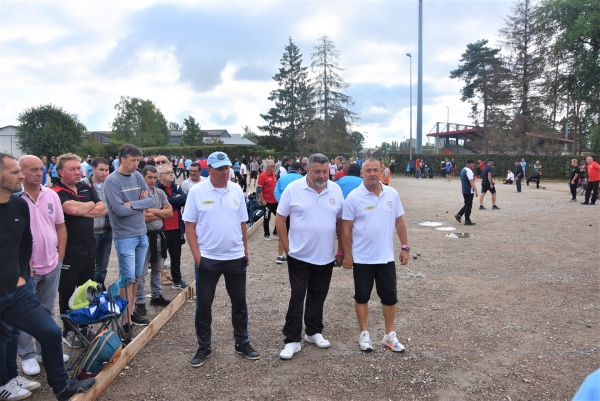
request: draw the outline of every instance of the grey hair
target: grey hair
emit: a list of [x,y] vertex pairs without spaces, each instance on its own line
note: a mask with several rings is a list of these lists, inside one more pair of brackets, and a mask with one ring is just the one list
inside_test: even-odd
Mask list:
[[571,162],[575,162],[578,163],[578,160],[576,159],[572,159]]
[[329,160],[328,157],[320,153],[315,153],[309,157],[307,167],[309,168],[311,167],[313,163],[324,164],[329,164]]
[[268,167],[275,164],[275,162],[271,159],[267,159],[265,162],[265,166]]

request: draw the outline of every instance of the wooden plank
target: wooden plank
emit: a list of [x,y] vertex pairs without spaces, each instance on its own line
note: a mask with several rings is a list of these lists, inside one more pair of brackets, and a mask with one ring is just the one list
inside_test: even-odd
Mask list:
[[117,362],[107,370],[100,372],[96,378],[97,384],[93,389],[86,393],[79,394],[72,399],[74,401],[92,401],[97,399],[101,394],[115,379],[121,372],[137,354],[152,338],[170,318],[188,299],[194,295],[195,287],[195,280],[189,287],[184,290],[164,308],[162,312],[152,320],[150,324],[143,329],[122,351],[121,355]]
[[[132,342],[123,349],[120,357],[116,363],[107,370],[100,373],[96,377],[97,383],[93,389],[86,393],[79,394],[72,399],[72,401],[95,401],[102,393],[116,378],[138,353],[168,321],[171,317],[188,299],[192,298],[195,293],[195,280],[164,308],[162,312],[157,316],[134,338]],[[247,230],[248,237],[262,225],[264,217],[262,217]]]

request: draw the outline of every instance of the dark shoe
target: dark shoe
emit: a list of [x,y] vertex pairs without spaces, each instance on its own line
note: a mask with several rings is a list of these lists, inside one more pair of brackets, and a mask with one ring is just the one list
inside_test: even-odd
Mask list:
[[171,301],[170,300],[166,300],[162,295],[160,295],[156,298],[152,298],[150,302],[151,305],[160,306],[165,306],[169,305]]
[[131,316],[131,322],[133,325],[140,326],[147,326],[150,322],[150,321],[140,316],[138,313],[134,312]]
[[72,379],[68,380],[66,388],[61,392],[55,395],[58,401],[67,401],[71,399],[74,395],[87,392],[93,388],[96,384],[96,378],[92,377],[81,381]]
[[211,349],[210,347],[206,347],[204,348],[198,348],[198,349],[195,355],[191,361],[192,368],[193,367],[199,367],[203,365],[206,360],[211,354]]
[[124,323],[122,328],[123,334],[123,338],[120,339],[125,343],[126,343],[130,342],[133,337],[133,328],[132,324],[128,323]]
[[70,331],[63,335],[63,336],[69,346],[75,349],[79,349],[84,347],[84,345],[82,341],[77,337],[73,331]]
[[469,220],[467,221],[465,221],[464,225],[471,226],[477,224]]
[[492,208],[492,210],[499,210],[501,209],[497,206],[495,204]]
[[143,316],[147,314],[146,304],[136,304],[135,308],[135,312],[139,315],[141,315]]
[[580,204],[585,205],[589,205],[589,202],[583,202]]
[[172,288],[174,289],[178,289],[182,290],[188,287],[188,285],[184,282],[181,280],[179,281],[174,281],[172,284]]
[[254,350],[250,345],[250,343],[243,344],[241,345],[236,343],[235,346],[235,351],[238,353],[242,354],[247,358],[253,360],[259,359],[260,357],[259,353]]
[[457,222],[461,223],[461,216],[458,214],[457,214],[454,216],[457,221]]
[[482,205],[480,205],[479,210],[486,210],[486,208]]

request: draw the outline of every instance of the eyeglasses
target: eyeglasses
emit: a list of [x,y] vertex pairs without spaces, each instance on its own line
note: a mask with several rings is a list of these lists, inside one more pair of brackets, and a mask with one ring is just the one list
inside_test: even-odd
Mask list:
[[156,164],[164,164],[169,162],[166,160],[158,160],[157,159]]
[[174,172],[170,171],[168,172],[164,172],[161,174],[170,175],[174,175]]

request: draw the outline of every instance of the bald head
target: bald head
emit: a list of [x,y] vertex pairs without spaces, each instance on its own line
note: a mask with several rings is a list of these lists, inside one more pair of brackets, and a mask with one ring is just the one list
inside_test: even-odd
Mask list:
[[44,167],[42,161],[37,156],[31,155],[24,155],[19,160],[19,164],[21,168],[22,172],[24,176],[23,183],[26,191],[38,187],[41,183],[43,179],[43,169]]

